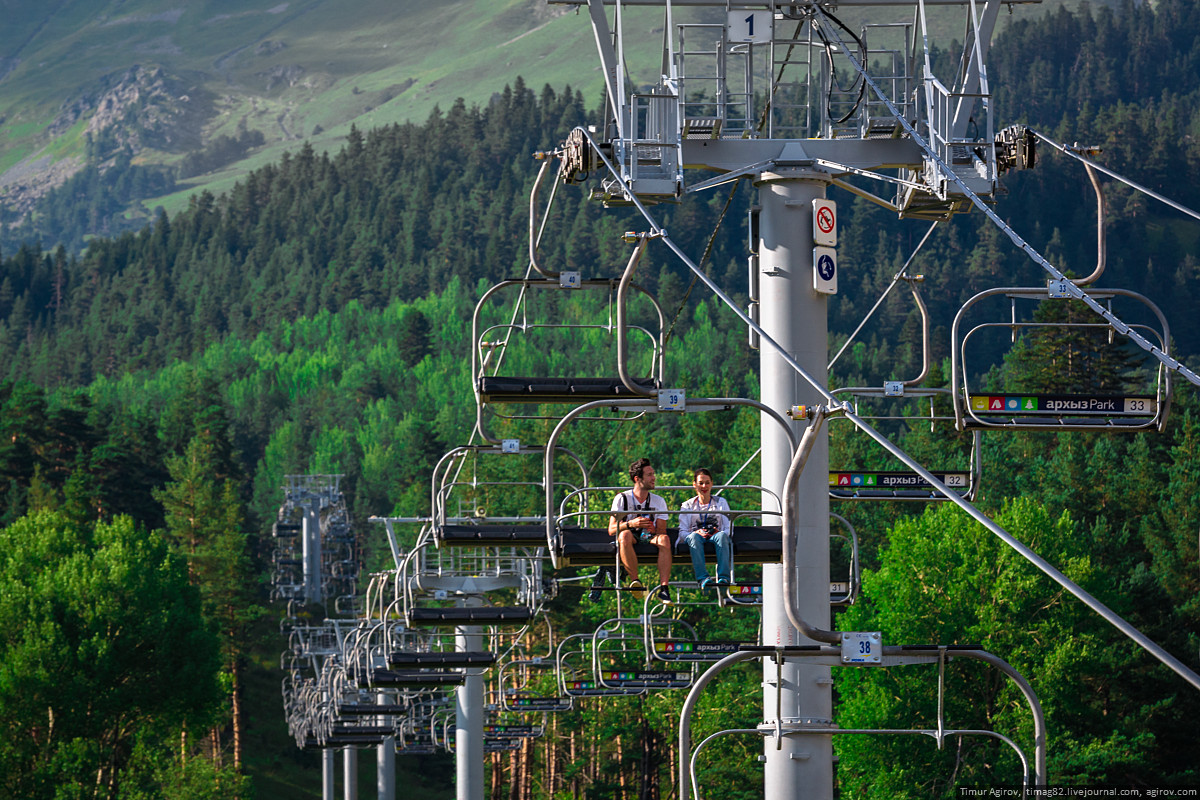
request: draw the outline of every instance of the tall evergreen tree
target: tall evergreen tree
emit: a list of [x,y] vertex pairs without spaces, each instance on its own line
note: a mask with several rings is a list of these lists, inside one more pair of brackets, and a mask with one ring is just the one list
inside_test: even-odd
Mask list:
[[[230,723],[232,731],[232,754],[235,768],[240,768],[244,759],[245,712],[242,698],[244,663],[249,624],[260,614],[254,591],[254,574],[243,506],[235,482],[230,478],[218,477],[222,464],[212,430],[205,429],[195,435],[182,455],[167,458],[167,466],[171,480],[155,496],[164,506],[167,536],[187,559],[189,580],[200,589],[205,616],[220,633],[223,667],[230,681]],[[210,734],[216,743],[220,741],[221,730],[215,727]]]

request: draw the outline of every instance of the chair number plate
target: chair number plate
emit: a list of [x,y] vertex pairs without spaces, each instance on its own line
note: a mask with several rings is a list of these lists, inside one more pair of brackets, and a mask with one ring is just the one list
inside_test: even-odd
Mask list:
[[664,389],[659,391],[657,396],[658,402],[658,407],[660,411],[686,411],[686,393],[684,389]]
[[842,632],[842,664],[853,664],[878,665],[882,663],[882,640],[880,632]]
[[1048,297],[1056,299],[1068,298],[1072,296],[1069,288],[1070,280],[1056,280],[1052,279],[1047,282],[1048,288]]

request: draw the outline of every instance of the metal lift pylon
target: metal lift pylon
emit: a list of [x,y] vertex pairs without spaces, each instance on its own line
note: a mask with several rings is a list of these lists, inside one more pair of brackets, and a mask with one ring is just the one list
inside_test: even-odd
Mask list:
[[[475,800],[484,796],[484,697],[483,676],[474,670],[467,670],[467,676],[455,692],[456,797],[460,800]],[[483,636],[480,626],[460,626],[455,629],[456,650],[466,652],[482,650]]]
[[[813,199],[824,199],[829,176],[800,167],[762,173],[756,182],[761,207],[758,275],[760,325],[812,375],[827,385],[827,295],[813,292]],[[832,736],[786,736],[784,732],[805,727],[827,727],[833,723],[831,669],[787,660],[780,671],[767,659],[763,666],[763,726],[775,732],[764,737],[764,796],[774,798],[831,798],[833,782]],[[795,608],[808,623],[825,630],[830,628],[828,450],[827,429],[823,429],[799,480],[799,508],[805,509],[798,526],[796,573],[791,584],[799,588]],[[761,402],[772,408],[788,408],[795,404],[818,404],[822,399],[770,348],[760,350]],[[808,644],[788,619],[784,606],[782,564],[764,565],[762,645],[780,647]],[[762,486],[781,494],[792,459],[790,445],[765,418],[761,426]]]

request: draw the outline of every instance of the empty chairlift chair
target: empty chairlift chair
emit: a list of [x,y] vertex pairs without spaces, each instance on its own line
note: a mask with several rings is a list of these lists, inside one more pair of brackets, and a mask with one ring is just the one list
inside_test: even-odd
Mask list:
[[[635,283],[610,279],[581,280],[578,273],[561,273],[558,279],[507,280],[489,289],[477,304],[472,321],[472,378],[477,400],[480,431],[485,431],[483,408],[516,404],[578,404],[596,400],[648,397],[662,385],[664,314],[656,300]],[[610,362],[617,366],[612,375],[582,376],[570,371],[572,349],[602,344],[618,350],[629,347],[625,338],[633,336],[648,342],[649,349],[637,359],[647,371],[638,377],[624,374],[626,359],[619,353]],[[569,331],[573,337],[562,348],[569,355],[559,374],[520,375],[507,372],[508,364],[516,360],[539,360],[550,350],[552,331]],[[599,291],[607,296],[604,307],[592,310],[597,318],[585,322],[529,318],[535,316],[547,317],[555,311],[552,298],[565,300],[570,293],[582,293],[590,297]],[[651,303],[650,317],[655,320],[652,328],[626,323],[623,305],[627,291],[632,289]],[[489,302],[500,292],[515,289],[520,291],[516,312],[509,321],[487,325],[485,318],[496,306]],[[600,337],[590,342],[588,336]]]
[[[905,387],[899,382],[889,382],[882,388],[857,387],[835,390],[834,395],[847,394],[853,398],[855,413],[863,419],[875,421],[898,421],[904,424],[927,421],[932,429],[939,422],[949,425],[955,421],[954,416],[937,408],[939,399],[944,409],[951,401],[951,391],[947,389]],[[885,500],[920,501],[943,501],[949,499],[917,472],[909,470],[892,470],[857,467],[836,469],[831,466],[829,473],[829,495],[834,500],[874,501]],[[958,460],[967,464],[957,468],[945,468],[945,462],[929,471],[950,490],[969,500],[975,499],[981,475],[980,460],[981,439],[977,431],[970,439],[970,453],[958,455]],[[928,403],[928,417],[922,412],[909,414],[904,404],[906,398]],[[853,429],[848,425],[831,426],[831,432],[854,436]],[[870,408],[861,405],[866,400]]]
[[551,695],[536,689],[537,680],[536,673],[543,670],[552,670],[556,668],[556,660],[552,657],[517,658],[509,659],[500,667],[499,683],[503,710],[510,712],[553,712],[571,710],[572,702],[571,697]]
[[[1161,431],[1166,421],[1171,399],[1171,386],[1166,366],[1124,345],[1122,333],[1078,301],[1071,300],[1051,282],[1048,288],[998,288],[982,292],[967,301],[956,316],[952,328],[953,395],[957,429]],[[1017,367],[1020,385],[987,391],[971,384],[977,380],[968,361],[969,344],[981,350],[996,339],[996,332],[1006,333],[1010,346],[1024,348],[1025,361]],[[1169,354],[1170,334],[1165,317],[1151,301],[1136,292],[1118,289],[1088,289],[1088,295],[1110,307],[1122,303],[1120,318],[1133,321],[1128,326],[1154,342],[1163,354]],[[1008,320],[998,321],[993,308],[990,321],[967,323],[969,312],[993,297],[1009,300]],[[974,364],[976,370],[986,369],[986,364]],[[1052,305],[1032,305],[1043,301]]]
[[[547,545],[545,518],[541,513],[542,461],[544,447],[522,445],[518,440],[507,440],[495,445],[468,445],[451,450],[435,466],[432,484],[433,536],[438,547],[470,547],[543,548]],[[501,480],[497,469],[489,469],[491,465],[507,466],[498,459],[512,459],[517,462],[528,461],[530,455],[539,457],[531,465],[536,480]],[[575,454],[561,447],[559,451],[580,469],[581,484],[565,486],[568,491],[588,482],[587,469]],[[500,514],[488,512],[492,501],[503,505]]]
[[656,624],[643,625],[645,656],[648,663],[659,661],[668,663],[683,662],[683,663],[716,661],[740,649],[741,645],[749,645],[755,643],[724,640],[703,640],[698,637],[695,628],[684,620],[676,619],[655,620]]
[[[506,553],[493,552],[495,548],[434,548],[428,528],[418,544],[402,561],[399,578],[405,621],[409,627],[450,627],[479,625],[522,626],[529,623],[540,605],[543,587],[541,558],[514,550]],[[514,599],[516,604],[504,605],[493,602],[493,593],[501,593],[503,602]]]

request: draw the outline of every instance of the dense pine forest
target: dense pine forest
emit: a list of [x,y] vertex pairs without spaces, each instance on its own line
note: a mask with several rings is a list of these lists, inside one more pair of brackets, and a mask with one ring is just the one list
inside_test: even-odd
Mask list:
[[[341,473],[351,510],[374,547],[369,570],[387,563],[368,515],[428,513],[432,465],[451,447],[466,443],[476,420],[470,384],[471,310],[488,285],[525,274],[534,151],[554,148],[574,126],[596,121],[596,100],[568,87],[534,90],[517,81],[481,108],[458,103],[420,123],[353,132],[339,153],[319,153],[307,146],[249,176],[226,195],[196,194],[187,210],[106,239],[103,216],[131,193],[172,180],[128,171],[125,184],[104,187],[95,176],[51,197],[41,221],[62,220],[0,255],[0,678],[0,793],[13,797],[197,798],[319,796],[317,760],[288,739],[278,698],[278,612],[265,599],[269,533],[285,474]],[[836,620],[842,630],[885,630],[893,642],[981,643],[1029,676],[1048,715],[1052,782],[1199,783],[1200,695],[949,505],[840,503],[863,540],[864,597]],[[1193,668],[1200,643],[1200,407],[1182,383],[1164,434],[986,433],[980,506],[1059,568]],[[1001,123],[1025,123],[1058,141],[1100,147],[1102,164],[1190,207],[1200,206],[1200,7],[1186,0],[1057,12],[1011,26],[992,44],[990,74]],[[669,798],[678,691],[631,700],[599,700],[555,719],[543,742],[488,762],[493,797]],[[1102,284],[1139,290],[1164,309],[1178,351],[1193,368],[1200,362],[1200,225],[1122,185],[1107,181],[1108,268]],[[638,279],[668,312],[667,380],[699,396],[757,396],[756,357],[740,324],[667,256],[650,248]],[[955,786],[1013,782],[1019,770],[1009,749],[980,739],[941,749],[920,738],[838,737],[838,783],[845,797],[953,796]],[[620,484],[629,459],[655,453],[662,484],[685,484],[697,464],[727,476],[758,448],[758,416],[732,412],[602,431],[584,426],[570,442],[602,485]],[[965,300],[983,288],[1040,284],[1041,271],[977,214],[940,226],[914,262],[934,324],[930,386],[946,386],[950,320]],[[1095,264],[1095,199],[1081,167],[1045,150],[1036,169],[1008,176],[996,210],[1055,264],[1082,276]],[[844,286],[829,308],[837,347],[871,307],[928,228],[837,192]],[[745,218],[754,193],[743,185],[656,209],[673,239],[707,255],[704,268],[741,303],[746,300]],[[629,254],[620,234],[639,222],[562,188],[539,254],[542,262],[597,278],[616,277]],[[936,726],[936,682],[920,671],[835,672],[842,727]],[[833,371],[838,385],[868,385],[920,371],[921,324],[911,301],[895,293]],[[1019,694],[1002,682],[957,663],[947,673],[947,713],[956,726],[994,729],[1027,743],[1033,732]],[[611,373],[612,340],[599,327],[574,336],[560,332],[512,349],[513,371],[553,370],[570,361]],[[715,744],[700,771],[709,797],[758,797],[755,738]],[[757,678],[749,673],[721,684],[699,712],[697,733],[756,725]],[[892,434],[917,458],[965,461],[966,441],[947,427],[897,425]],[[1021,383],[1061,342],[1032,338],[981,367],[980,381]],[[609,611],[566,588],[548,608],[560,630],[597,624]],[[451,796],[452,761],[432,755],[400,764],[429,797]],[[696,616],[716,639],[754,639],[756,618]],[[602,323],[606,305],[579,299],[540,307],[546,313]],[[494,420],[495,432],[544,441],[546,420]],[[835,428],[833,459],[878,458]]]

